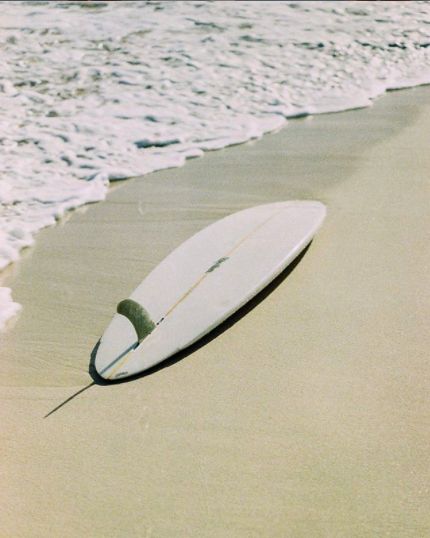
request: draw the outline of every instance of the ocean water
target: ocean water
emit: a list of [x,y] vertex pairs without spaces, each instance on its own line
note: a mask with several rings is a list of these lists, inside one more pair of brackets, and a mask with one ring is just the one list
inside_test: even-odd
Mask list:
[[[21,249],[32,244],[37,230],[53,224],[72,208],[105,199],[109,182],[181,165],[189,158],[202,156],[204,152],[254,139],[284,126],[289,118],[366,106],[386,91],[430,82],[430,4],[425,2],[246,2],[223,1],[161,2],[28,2],[2,2],[0,20],[0,219],[0,270],[18,259]],[[9,288],[0,288],[0,329],[21,307],[13,302]]]

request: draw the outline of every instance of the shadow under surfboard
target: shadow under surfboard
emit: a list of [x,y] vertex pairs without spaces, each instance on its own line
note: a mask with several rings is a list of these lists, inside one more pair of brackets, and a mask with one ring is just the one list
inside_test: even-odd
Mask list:
[[287,277],[291,274],[301,261],[310,247],[312,241],[292,263],[287,266],[275,279],[237,311],[206,335],[190,346],[141,373],[122,379],[108,381],[102,378],[97,372],[95,366],[95,359],[100,341],[95,345],[91,353],[88,372],[93,381],[73,394],[45,415],[44,419],[57,411],[76,397],[94,385],[105,386],[116,384],[127,383],[156,373],[181,361],[193,353],[206,345],[229,329],[255,308],[281,285]]

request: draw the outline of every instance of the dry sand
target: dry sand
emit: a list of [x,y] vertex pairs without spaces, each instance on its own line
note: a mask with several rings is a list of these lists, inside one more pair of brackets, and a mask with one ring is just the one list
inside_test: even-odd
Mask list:
[[[5,278],[24,309],[14,328],[1,337],[1,447],[0,536],[5,537],[135,537],[168,538],[211,537],[422,537],[430,535],[429,450],[430,443],[429,364],[430,335],[429,258],[430,88],[421,88],[389,94],[368,109],[293,121],[286,130],[255,143],[210,154],[183,167],[125,183],[113,190],[106,202],[73,213],[68,223],[41,232],[36,245]],[[297,198],[319,199],[327,204],[329,213],[324,226],[298,265],[267,295],[194,352],[151,375],[120,384],[92,386],[45,419],[44,415],[92,380],[88,374],[89,355],[119,301],[177,244],[210,222],[242,208],[267,202]]]

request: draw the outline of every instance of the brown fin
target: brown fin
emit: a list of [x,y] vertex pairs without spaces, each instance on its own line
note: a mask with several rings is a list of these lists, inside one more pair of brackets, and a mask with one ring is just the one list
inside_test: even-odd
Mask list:
[[132,324],[136,332],[139,343],[154,330],[155,324],[151,319],[149,315],[141,305],[132,299],[126,299],[117,304],[117,312],[127,318]]

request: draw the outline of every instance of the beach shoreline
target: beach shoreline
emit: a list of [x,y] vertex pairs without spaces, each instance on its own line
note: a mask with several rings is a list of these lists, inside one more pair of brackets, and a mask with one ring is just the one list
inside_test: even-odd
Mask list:
[[[378,536],[394,532],[396,536],[420,536],[430,532],[427,485],[428,409],[426,383],[430,374],[426,358],[430,345],[426,323],[430,312],[427,240],[424,231],[429,227],[427,134],[430,127],[430,87],[421,87],[385,95],[370,108],[291,121],[285,129],[258,141],[212,153],[185,166],[134,179],[112,189],[106,201],[74,211],[66,224],[40,231],[36,242],[3,280],[24,307],[13,328],[1,335],[2,428],[4,440],[1,536],[204,536]],[[117,305],[175,247],[207,224],[245,207],[287,199],[316,199],[328,205],[328,219],[298,265],[272,293],[231,327],[187,357],[150,376],[117,385],[95,385],[44,420],[43,416],[91,381],[88,371],[91,352]]]

